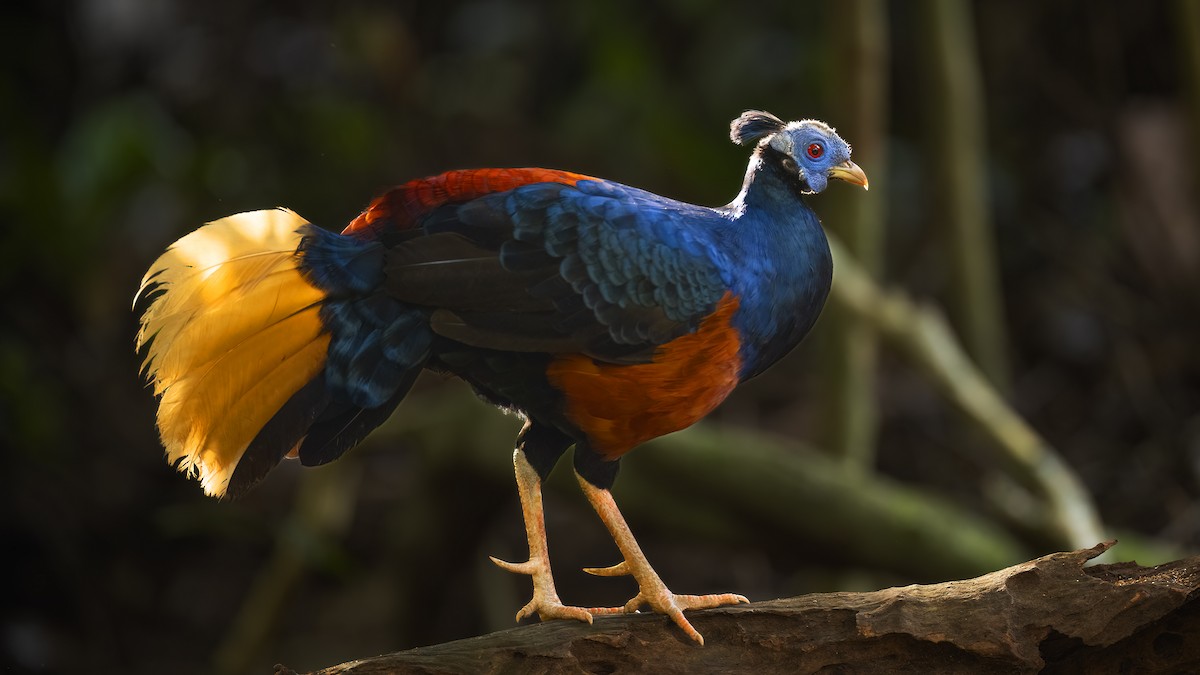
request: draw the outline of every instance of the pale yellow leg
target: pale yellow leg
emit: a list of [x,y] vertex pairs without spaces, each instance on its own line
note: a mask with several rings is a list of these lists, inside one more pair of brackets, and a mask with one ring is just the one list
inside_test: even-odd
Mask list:
[[599,576],[632,576],[638,584],[640,592],[623,607],[607,608],[589,608],[591,614],[632,613],[645,604],[657,612],[668,615],[687,635],[700,644],[704,644],[703,638],[683,615],[683,611],[689,609],[701,609],[748,602],[747,598],[738,594],[693,595],[676,595],[669,590],[649,563],[620,512],[609,490],[597,488],[577,474],[576,475],[583,492],[609,531],[624,559],[621,563],[607,568],[587,568],[583,571]]
[[517,622],[536,612],[542,620],[555,619],[573,619],[592,623],[592,617],[588,610],[582,608],[562,605],[556,591],[549,561],[543,512],[540,478],[521,449],[514,451],[514,467],[527,535],[530,555],[526,562],[518,563],[505,562],[494,557],[489,558],[498,566],[513,573],[529,575],[533,582],[533,598],[516,615]]

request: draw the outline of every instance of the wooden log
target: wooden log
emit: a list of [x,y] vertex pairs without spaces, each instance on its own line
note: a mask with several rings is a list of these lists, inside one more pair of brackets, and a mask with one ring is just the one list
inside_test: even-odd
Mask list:
[[[317,675],[375,675],[383,673],[727,673],[731,672],[778,673],[843,672],[866,673],[1013,673],[1200,672],[1200,556],[1149,568],[1127,563],[1085,567],[1085,563],[1114,545],[1112,541],[1085,550],[1052,554],[969,580],[892,588],[874,592],[817,594],[688,613],[695,627],[707,637],[704,648],[694,644],[664,617],[650,614],[598,617],[593,625],[564,621],[528,625],[483,636],[354,661],[316,671]],[[277,675],[296,675],[285,666],[276,666]]]

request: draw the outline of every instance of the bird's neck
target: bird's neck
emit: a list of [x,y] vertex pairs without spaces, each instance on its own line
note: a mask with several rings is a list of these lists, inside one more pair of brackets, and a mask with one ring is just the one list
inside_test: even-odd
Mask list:
[[819,220],[791,180],[780,168],[765,162],[756,153],[750,162],[741,193],[725,208],[730,218],[732,240],[739,255],[736,288],[741,304],[734,321],[742,336],[743,380],[760,373],[795,347],[809,331],[819,315],[829,291],[832,277],[832,262],[829,247]]

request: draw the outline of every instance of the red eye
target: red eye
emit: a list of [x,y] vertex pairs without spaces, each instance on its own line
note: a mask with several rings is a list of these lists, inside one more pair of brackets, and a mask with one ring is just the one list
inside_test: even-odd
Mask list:
[[818,143],[812,143],[807,147],[806,152],[808,157],[815,160],[821,158],[824,153],[824,149],[822,145]]

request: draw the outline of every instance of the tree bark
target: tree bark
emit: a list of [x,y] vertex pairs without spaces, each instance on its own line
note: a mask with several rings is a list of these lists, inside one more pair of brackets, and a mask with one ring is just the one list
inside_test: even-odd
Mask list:
[[[753,672],[758,673],[854,672],[859,673],[1015,673],[1196,672],[1200,664],[1200,556],[1145,569],[1133,562],[1085,567],[1083,563],[1109,549],[1111,542],[1078,551],[1052,554],[970,580],[886,589],[874,592],[817,594],[688,613],[693,623],[706,637],[706,647],[697,647],[663,616],[644,614],[597,618],[593,625],[564,621],[524,626],[478,637],[350,662],[317,671],[317,675],[372,675],[382,673],[617,673],[622,672],[699,673]],[[275,667],[278,675],[296,675],[283,665]]]

